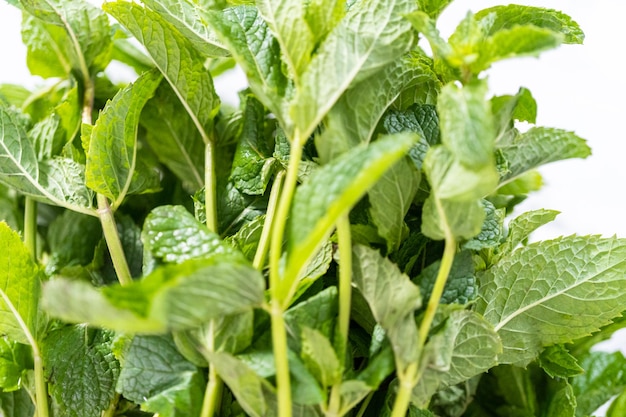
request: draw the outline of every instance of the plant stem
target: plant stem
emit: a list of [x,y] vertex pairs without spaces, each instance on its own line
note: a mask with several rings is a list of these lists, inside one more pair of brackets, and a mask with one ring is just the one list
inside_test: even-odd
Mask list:
[[288,360],[288,355],[286,329],[283,314],[283,310],[278,300],[273,299],[270,312],[271,322],[271,330],[273,351],[275,360],[278,406],[278,417],[292,417],[292,408],[291,389]]
[[215,145],[213,139],[208,139],[205,149],[205,203],[206,225],[209,230],[216,233],[218,232],[217,221],[217,209],[216,186],[215,157]]
[[390,417],[405,417],[409,406],[412,391],[416,383],[417,368],[418,366],[417,362],[410,363],[404,373],[398,375],[399,384],[392,412]]
[[25,197],[24,224],[24,242],[26,246],[31,254],[33,259],[36,259],[37,255],[37,202],[29,197]]
[[271,191],[267,210],[262,232],[253,262],[253,267],[258,270],[264,269],[263,268],[269,247],[270,237],[278,203],[285,175],[285,171],[281,170],[276,176]]
[[363,417],[365,412],[367,409],[374,395],[374,391],[371,391],[363,401],[356,416],[357,417]]
[[215,366],[210,366],[208,376],[208,381],[203,402],[202,413],[201,411],[200,417],[213,417],[220,410],[223,386],[223,382],[215,370]]
[[100,417],[114,417],[116,413],[117,409],[117,406],[121,397],[121,395],[117,393],[116,392],[108,408],[102,412],[102,416]]
[[339,289],[338,334],[339,338],[338,342],[340,347],[337,352],[341,364],[344,365],[349,330],[351,306],[352,282],[352,246],[350,224],[348,214],[341,216],[337,223],[338,246],[340,263],[339,274]]
[[98,213],[101,223],[104,235],[110,254],[116,274],[121,285],[129,285],[132,281],[132,277],[126,259],[122,245],[119,236],[112,210],[106,197],[101,194],[97,194],[98,209]]

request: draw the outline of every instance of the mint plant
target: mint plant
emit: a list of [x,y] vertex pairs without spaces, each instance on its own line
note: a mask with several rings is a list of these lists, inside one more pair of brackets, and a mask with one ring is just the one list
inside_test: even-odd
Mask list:
[[[0,85],[0,408],[6,416],[98,416],[407,417],[588,416],[613,397],[607,416],[626,414],[626,360],[622,354],[597,352],[592,347],[626,325],[620,314],[626,309],[626,239],[576,235],[529,244],[530,233],[557,217],[554,210],[537,210],[506,219],[517,204],[542,185],[538,167],[557,160],[588,157],[590,150],[583,139],[566,130],[536,126],[537,104],[525,87],[511,95],[491,96],[485,71],[495,62],[584,41],[578,24],[559,11],[520,5],[499,6],[467,14],[447,41],[437,31],[437,19],[451,0],[296,0],[221,1],[156,0],[107,2],[100,9],[83,0],[11,0],[24,15],[22,32],[30,72],[51,81],[35,91],[16,85]],[[250,83],[236,108],[221,104],[214,87],[223,72],[238,64]],[[112,83],[104,71],[113,60],[136,70],[137,79],[125,86]]]

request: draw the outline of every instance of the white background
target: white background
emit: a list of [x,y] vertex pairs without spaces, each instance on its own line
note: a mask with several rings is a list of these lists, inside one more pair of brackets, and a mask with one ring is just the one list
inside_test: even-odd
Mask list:
[[[581,26],[587,35],[584,46],[565,45],[556,50],[544,53],[540,59],[530,58],[518,59],[496,64],[488,73],[492,90],[498,94],[514,94],[521,85],[529,88],[538,102],[538,125],[569,129],[587,139],[594,155],[585,160],[570,160],[553,164],[541,169],[546,184],[543,190],[532,195],[521,207],[523,211],[540,208],[556,209],[562,212],[555,222],[541,229],[533,236],[535,240],[576,233],[626,237],[624,182],[626,178],[626,142],[625,133],[626,115],[624,103],[626,92],[623,37],[626,12],[626,2],[619,0],[520,0],[521,3],[558,9],[572,16]],[[20,12],[0,0],[0,83],[11,82],[33,86],[42,81],[29,76],[25,64],[25,53],[20,40]],[[470,9],[475,12],[483,8],[509,2],[488,0],[458,0],[441,16],[440,29],[446,37]],[[220,91],[238,89],[242,80],[234,80],[235,85],[218,85]],[[620,342],[615,340],[611,346],[626,351]],[[225,83],[234,83],[230,77]]]

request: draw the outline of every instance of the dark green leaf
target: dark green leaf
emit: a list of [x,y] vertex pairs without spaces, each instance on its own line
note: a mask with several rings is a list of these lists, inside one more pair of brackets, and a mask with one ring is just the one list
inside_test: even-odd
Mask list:
[[29,394],[25,387],[17,391],[7,392],[0,392],[0,409],[6,416],[17,417],[33,417],[35,411],[35,407]]
[[107,331],[89,329],[85,326],[69,326],[50,332],[43,341],[42,349],[46,366],[47,377],[50,382],[50,392],[57,402],[64,415],[71,417],[78,417],[99,415],[108,408],[115,395],[115,387],[119,373],[119,365],[111,350],[111,345],[114,334]]
[[[440,303],[445,304],[465,304],[474,299],[477,294],[477,280],[474,274],[474,264],[471,251],[462,251],[456,254],[444,288]],[[436,261],[427,267],[423,269],[421,275],[414,279],[419,285],[423,297],[426,301],[430,298],[440,266],[440,261]]]
[[504,229],[503,224],[504,218],[504,214],[503,210],[496,209],[492,203],[486,200],[481,200],[485,211],[485,219],[479,234],[465,243],[463,249],[478,250],[497,247],[502,241],[504,234]]
[[623,355],[619,352],[608,353],[604,352],[592,352],[580,360],[580,365],[586,372],[571,379],[572,387],[577,400],[576,417],[583,417],[587,415],[591,415],[596,409],[606,402],[613,396],[623,391],[626,386],[626,360]]

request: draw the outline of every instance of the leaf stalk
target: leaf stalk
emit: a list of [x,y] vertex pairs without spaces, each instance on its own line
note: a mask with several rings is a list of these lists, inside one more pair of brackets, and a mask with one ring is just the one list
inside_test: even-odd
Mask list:
[[99,194],[97,195],[98,209],[98,213],[101,223],[105,240],[107,244],[116,274],[121,285],[127,285],[132,283],[132,278],[120,239],[113,213],[106,196]]
[[24,222],[24,243],[30,252],[33,259],[36,259],[37,255],[37,202],[30,197],[25,197]]
[[258,270],[263,269],[269,248],[270,238],[279,199],[282,189],[285,175],[285,171],[281,170],[276,176],[271,191],[266,216],[258,246],[255,255],[253,262],[253,267]]
[[206,143],[205,150],[205,204],[206,224],[208,229],[214,233],[218,233],[217,216],[216,178],[215,165],[215,145],[213,140],[209,139]]

